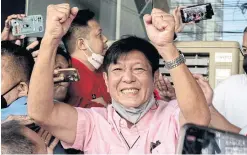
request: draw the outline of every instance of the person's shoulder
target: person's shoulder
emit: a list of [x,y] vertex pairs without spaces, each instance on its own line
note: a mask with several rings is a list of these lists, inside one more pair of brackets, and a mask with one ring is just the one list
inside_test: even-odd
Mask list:
[[229,77],[225,80],[224,79],[223,83],[237,83],[245,81],[247,81],[247,75],[245,74],[236,74],[238,75],[233,75]]
[[101,117],[106,118],[107,116],[108,111],[107,108],[103,107],[96,107],[86,108],[76,107],[76,109],[78,113],[87,115],[93,117]]
[[171,115],[175,115],[179,110],[179,106],[177,100],[172,100],[168,102],[161,100],[157,100],[158,106],[158,111],[159,111],[166,115],[168,114]]
[[91,71],[90,71],[86,65],[82,62],[76,58],[71,57],[73,58],[71,58],[72,62],[72,67],[73,67],[79,70],[79,72],[82,71],[93,72]]
[[240,85],[247,84],[247,75],[243,74],[236,74],[238,75],[233,75],[229,77],[225,80],[218,84],[218,87],[217,85],[216,90],[218,89],[222,89],[231,88],[231,89],[239,86]]
[[247,124],[246,126],[242,128],[239,134],[247,136]]
[[235,79],[243,80],[247,80],[247,75],[245,74],[235,74],[237,75],[233,75],[227,78],[226,80],[237,80]]

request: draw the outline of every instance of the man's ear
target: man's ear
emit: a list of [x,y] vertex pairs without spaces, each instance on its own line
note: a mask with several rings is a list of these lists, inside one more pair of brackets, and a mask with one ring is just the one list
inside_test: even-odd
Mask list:
[[85,45],[85,40],[81,38],[78,38],[76,42],[77,48],[81,50],[86,50],[87,49]]
[[18,97],[21,97],[28,96],[28,92],[29,88],[27,83],[23,82],[21,82],[17,87],[17,89],[19,93],[18,92]]
[[107,89],[108,94],[109,92],[108,80],[108,76],[106,72],[103,72],[103,76]]

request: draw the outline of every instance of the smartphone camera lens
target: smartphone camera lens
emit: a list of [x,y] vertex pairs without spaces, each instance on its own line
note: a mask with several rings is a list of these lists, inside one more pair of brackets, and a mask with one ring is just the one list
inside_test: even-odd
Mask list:
[[43,27],[41,25],[39,28],[40,33],[42,30],[43,32]]

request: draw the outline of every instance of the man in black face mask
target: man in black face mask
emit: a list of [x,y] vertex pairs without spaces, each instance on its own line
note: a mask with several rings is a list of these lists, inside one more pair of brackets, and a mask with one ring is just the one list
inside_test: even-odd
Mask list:
[[27,115],[26,108],[28,89],[29,82],[34,64],[34,60],[30,52],[29,52],[25,49],[8,41],[2,41],[1,44],[1,85],[1,120],[5,120],[10,114],[13,115]]
[[244,35],[243,39],[242,50],[244,56],[243,67],[244,70],[247,75],[247,26],[244,31]]
[[244,74],[234,75],[230,77],[226,80],[219,84],[214,91],[214,93],[213,104],[218,111],[231,123],[240,128],[242,128],[247,125],[247,119],[246,115],[247,109],[247,96],[246,98],[247,92],[247,53],[246,49],[247,45],[247,26],[244,31],[242,47],[243,55],[244,57],[243,68],[245,72]]

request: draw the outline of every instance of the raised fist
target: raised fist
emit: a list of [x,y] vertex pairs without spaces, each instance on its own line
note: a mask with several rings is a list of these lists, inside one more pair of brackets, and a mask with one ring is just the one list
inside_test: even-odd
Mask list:
[[151,15],[147,14],[143,17],[144,19],[144,23],[146,28],[147,34],[152,43],[157,47],[163,47],[170,43],[174,42],[173,41],[175,30],[175,21],[173,16],[159,9],[154,8],[152,11]]
[[52,37],[52,39],[60,39],[65,35],[69,28],[73,20],[76,16],[78,11],[78,8],[76,7],[70,8],[70,5],[65,3],[63,4],[53,5],[49,5],[47,8],[46,27],[45,34],[44,36]]

